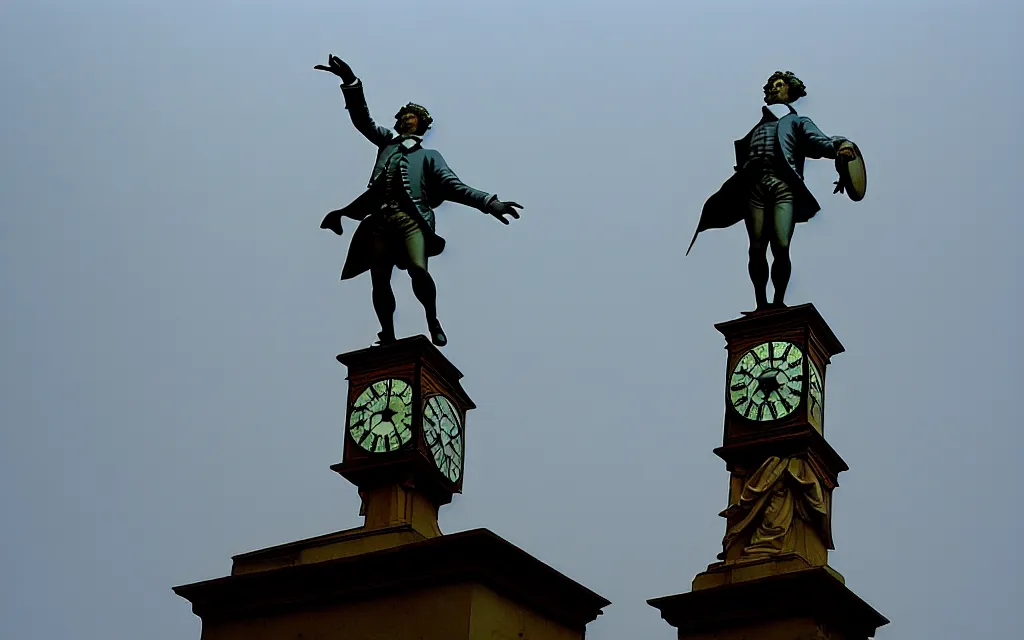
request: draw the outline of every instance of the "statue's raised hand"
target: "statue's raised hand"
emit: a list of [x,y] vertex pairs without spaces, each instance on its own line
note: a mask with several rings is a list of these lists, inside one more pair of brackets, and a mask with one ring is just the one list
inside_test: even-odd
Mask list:
[[509,221],[503,216],[507,215],[516,219],[520,218],[520,214],[514,208],[523,209],[522,205],[509,201],[501,201],[496,199],[487,205],[487,212],[496,218],[504,224],[508,225]]
[[321,65],[316,65],[313,69],[329,72],[341,78],[344,84],[351,84],[356,81],[356,77],[349,65],[336,56],[329,54],[329,66]]

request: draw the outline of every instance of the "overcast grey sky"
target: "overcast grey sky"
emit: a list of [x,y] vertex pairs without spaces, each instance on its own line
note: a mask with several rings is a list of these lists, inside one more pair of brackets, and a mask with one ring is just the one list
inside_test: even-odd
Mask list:
[[[327,468],[342,454],[344,372],[333,355],[370,344],[376,331],[367,276],[341,284],[337,278],[348,240],[317,228],[322,215],[362,192],[375,150],[351,128],[334,78],[311,69],[337,53],[363,78],[371,110],[383,124],[409,99],[429,107],[437,123],[427,139],[468,184],[525,204],[523,219],[508,227],[459,204],[441,207],[437,223],[450,248],[432,263],[449,344],[444,353],[466,374],[465,387],[480,407],[469,414],[465,492],[441,512],[445,532],[486,527],[614,602],[588,631],[592,640],[675,637],[646,599],[685,591],[720,549],[728,474],[711,450],[721,442],[725,351],[714,325],[751,306],[743,227],[705,233],[685,261],[682,256],[704,201],[733,170],[732,143],[758,121],[764,79],[778,68],[796,71],[810,91],[796,106],[827,133],[855,140],[866,155],[871,187],[862,203],[831,195],[832,161],[811,162],[806,176],[824,211],[795,232],[790,303],[813,302],[847,347],[828,371],[826,436],[851,467],[834,496],[835,566],[852,589],[893,621],[878,637],[907,640],[1014,637],[1024,625],[1021,612],[1020,356],[1021,274],[1022,9],[1019,2],[825,1],[450,2],[80,1],[8,0],[0,6],[0,515],[0,638],[198,639],[200,623],[170,586],[228,574],[230,555],[361,524],[355,490]],[[424,321],[404,274],[397,274],[400,333],[422,333]]]

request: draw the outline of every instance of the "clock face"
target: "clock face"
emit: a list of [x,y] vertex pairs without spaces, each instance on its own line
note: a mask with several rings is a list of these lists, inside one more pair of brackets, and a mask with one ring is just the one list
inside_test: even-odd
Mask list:
[[737,363],[730,378],[729,397],[732,406],[740,415],[751,420],[766,421],[779,419],[792,413],[798,407],[803,389],[803,353],[797,345],[787,342],[765,342],[746,352]]
[[413,389],[406,381],[392,378],[374,382],[361,392],[352,408],[348,425],[349,433],[353,439],[361,448],[373,453],[395,451],[411,440]]
[[462,427],[459,412],[449,399],[439,394],[427,399],[424,411],[424,436],[426,444],[432,454],[435,464],[440,472],[452,482],[456,482],[461,475],[463,448]]
[[808,395],[809,401],[809,412],[811,420],[820,428],[823,423],[823,384],[822,379],[817,368],[813,362],[809,362],[809,370],[810,368]]

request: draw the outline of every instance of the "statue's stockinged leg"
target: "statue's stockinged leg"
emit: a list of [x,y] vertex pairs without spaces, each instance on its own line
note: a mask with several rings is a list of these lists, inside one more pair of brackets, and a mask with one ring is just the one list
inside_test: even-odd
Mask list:
[[767,306],[767,298],[766,291],[769,278],[769,266],[767,260],[767,244],[764,240],[764,211],[763,206],[752,198],[745,222],[749,240],[748,263],[748,271],[755,291],[756,309],[761,310]]
[[424,237],[421,231],[417,230],[406,236],[405,241],[409,264],[408,270],[412,283],[412,287],[414,294],[423,306],[432,342],[439,347],[447,344],[447,339],[437,317],[436,302],[436,285],[428,271]]
[[391,285],[391,276],[393,267],[390,263],[371,267],[372,294],[373,306],[381,326],[381,330],[378,335],[380,344],[395,342],[394,315],[396,307],[396,300]]
[[773,233],[771,237],[771,245],[773,260],[771,271],[771,278],[774,289],[773,307],[784,307],[784,297],[789,282],[792,269],[790,254],[790,242],[795,229],[793,198],[789,189],[785,183],[779,180],[774,180],[772,187],[772,193],[774,200]]
[[371,266],[370,270],[372,289],[372,298],[374,309],[382,330],[378,334],[379,343],[383,345],[395,341],[394,318],[396,307],[396,301],[391,284],[391,280],[394,266],[394,259],[390,250],[389,238],[385,227],[383,225],[374,229],[372,236],[372,243]]
[[447,339],[437,318],[436,305],[436,286],[433,279],[425,268],[411,266],[409,270],[413,291],[417,298],[423,305],[432,342],[439,346],[443,346],[447,343]]

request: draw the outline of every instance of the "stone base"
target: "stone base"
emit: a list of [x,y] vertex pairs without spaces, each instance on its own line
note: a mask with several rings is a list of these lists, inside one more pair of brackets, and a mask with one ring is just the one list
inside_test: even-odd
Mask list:
[[595,619],[610,602],[486,530],[481,529],[425,539],[408,525],[388,530],[342,532],[238,556],[231,576],[174,588],[174,592],[192,602],[192,611],[202,619],[202,640],[279,640],[283,638],[331,638],[335,640],[366,640],[373,637],[394,640],[584,640],[586,625]]
[[843,576],[830,567],[812,564],[800,554],[791,553],[755,558],[750,558],[734,561],[710,564],[706,571],[696,576],[692,583],[692,590],[695,591],[722,586],[819,567],[824,569],[841,583],[845,583]]
[[374,528],[360,527],[275,546],[234,556],[231,575],[239,575],[296,566],[305,565],[363,555],[409,544],[418,543],[435,536],[426,535],[406,522],[398,525]]
[[[873,637],[877,628],[888,623],[887,619],[858,597],[844,585],[840,576],[826,566],[772,574],[771,562],[753,562],[710,570],[694,579],[695,588],[692,592],[648,600],[650,605],[660,610],[663,619],[678,630],[678,640],[864,640]],[[798,558],[784,560],[794,565],[803,560]],[[712,586],[712,581],[720,581],[719,586]],[[759,571],[763,577],[754,577]]]

